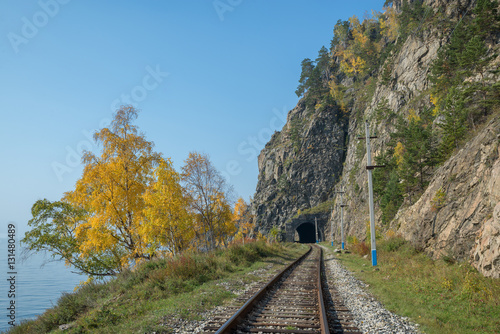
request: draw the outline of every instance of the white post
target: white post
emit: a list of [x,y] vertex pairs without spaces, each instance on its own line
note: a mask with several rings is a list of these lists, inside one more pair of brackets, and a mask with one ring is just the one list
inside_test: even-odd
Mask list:
[[341,249],[344,250],[344,232],[343,211],[343,206],[344,208],[343,199],[343,186],[341,186],[341,205],[340,203],[341,209]]
[[315,223],[316,239],[316,243],[319,243],[318,234],[317,219],[315,216]]
[[370,221],[371,243],[372,266],[376,266],[377,264],[376,242],[375,235],[375,227],[374,204],[373,194],[372,173],[373,168],[371,160],[370,135],[368,125],[368,120],[366,120],[365,125],[366,140],[367,158],[368,183],[369,191],[369,199]]
[[331,213],[330,217],[331,223],[331,244],[332,248],[334,244],[334,232],[333,227],[334,229],[333,218],[333,206],[331,206]]
[[340,225],[341,229],[341,249],[343,250],[345,249],[344,236],[344,229],[343,224],[344,226],[343,219],[343,207],[345,206],[343,203],[343,192],[344,194],[343,184],[341,184],[341,186],[340,191],[338,191],[334,192],[341,195],[340,203],[341,221]]

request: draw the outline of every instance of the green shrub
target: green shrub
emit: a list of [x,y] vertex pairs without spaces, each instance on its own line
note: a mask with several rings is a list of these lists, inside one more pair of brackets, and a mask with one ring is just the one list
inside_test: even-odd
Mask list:
[[348,244],[353,245],[359,242],[356,236],[350,235],[348,235],[346,240]]
[[85,299],[79,294],[74,294],[64,293],[58,300],[57,312],[58,324],[63,324],[68,323],[75,320],[79,313],[83,313],[90,305],[87,304]]
[[388,252],[393,252],[397,251],[408,242],[405,239],[400,236],[395,236],[384,240],[380,242],[379,247],[381,249]]
[[121,318],[110,306],[105,305],[100,308],[91,311],[86,317],[82,318],[81,323],[80,321],[80,326],[86,329],[95,329],[97,328],[116,324]]

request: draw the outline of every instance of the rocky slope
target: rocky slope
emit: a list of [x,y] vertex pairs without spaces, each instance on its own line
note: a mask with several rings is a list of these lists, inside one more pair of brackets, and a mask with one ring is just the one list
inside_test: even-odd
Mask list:
[[[372,76],[373,81],[360,88],[351,79],[343,78],[342,83],[347,88],[345,98],[349,100],[347,116],[335,108],[307,108],[302,99],[289,114],[287,123],[281,132],[274,135],[259,156],[259,178],[256,193],[252,204],[259,229],[265,232],[275,225],[286,231],[290,226],[290,221],[302,213],[318,212],[324,216],[335,200],[339,202],[334,186],[344,184],[344,209],[345,233],[365,241],[367,234],[368,210],[366,152],[363,141],[357,140],[358,135],[364,134],[364,119],[369,121],[371,131],[379,137],[372,141],[372,157],[377,156],[384,151],[394,130],[394,121],[389,117],[377,117],[377,107],[386,98],[389,109],[400,116],[431,107],[428,76],[432,62],[436,59],[438,52],[448,40],[448,35],[438,28],[420,26],[411,33],[399,50],[388,57],[392,64],[387,74],[381,69]],[[419,198],[406,198],[395,218],[388,224],[382,225],[380,209],[376,210],[377,225],[382,233],[391,230],[409,240],[435,258],[446,256],[469,261],[486,276],[500,277],[500,162],[499,157],[500,117],[497,110],[485,124],[478,127],[471,140],[441,165],[427,172],[431,174],[427,188]],[[470,0],[451,1],[441,0],[426,0],[425,4],[454,21],[471,11],[474,1]],[[323,224],[328,239],[340,240],[340,210],[336,208],[332,217],[332,230],[329,222]],[[438,191],[444,194],[444,201],[437,206],[434,202]],[[498,36],[489,48],[499,54]],[[492,69],[498,68],[500,63],[498,56],[488,65]],[[498,82],[498,75],[484,78],[489,84]],[[401,7],[401,1],[394,1],[394,7]]]
[[[451,255],[456,258],[466,260],[472,259],[473,263],[484,275],[498,277],[500,266],[500,134],[500,119],[497,117],[489,122],[476,136],[442,166],[437,170],[425,192],[415,204],[399,212],[393,223],[399,232],[408,240],[412,240],[435,258]],[[441,190],[445,195],[441,204],[437,206],[433,203],[436,195]]]

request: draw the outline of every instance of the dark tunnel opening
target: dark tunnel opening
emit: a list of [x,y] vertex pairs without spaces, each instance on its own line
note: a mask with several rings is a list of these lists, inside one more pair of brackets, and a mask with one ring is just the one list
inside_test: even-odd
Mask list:
[[300,243],[314,243],[316,242],[315,231],[315,225],[311,223],[304,223],[299,226],[298,226],[296,230],[298,234]]

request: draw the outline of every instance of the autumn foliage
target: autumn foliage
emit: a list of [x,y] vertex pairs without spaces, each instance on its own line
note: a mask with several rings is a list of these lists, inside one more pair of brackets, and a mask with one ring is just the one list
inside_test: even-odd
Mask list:
[[63,259],[68,263],[92,278],[114,275],[141,262],[158,257],[172,256],[189,249],[207,250],[227,246],[239,229],[241,234],[248,235],[252,227],[245,224],[242,203],[238,201],[234,214],[231,188],[210,161],[208,154],[190,153],[180,173],[175,170],[171,160],[154,151],[152,142],[147,141],[132,122],[137,118],[137,110],[130,106],[123,106],[116,113],[110,127],[96,132],[94,138],[102,147],[100,154],[86,152],[82,159],[84,170],[74,189],[66,193],[60,201],[51,202],[45,199],[37,201],[32,208],[33,219],[28,223],[31,228],[22,241],[32,251],[49,251],[56,259]]
[[232,219],[234,223],[235,228],[237,228],[237,233],[235,239],[240,240],[244,243],[246,239],[253,238],[255,237],[254,232],[255,226],[253,222],[254,221],[253,217],[250,212],[249,205],[240,197],[237,201],[234,208],[233,218]]

